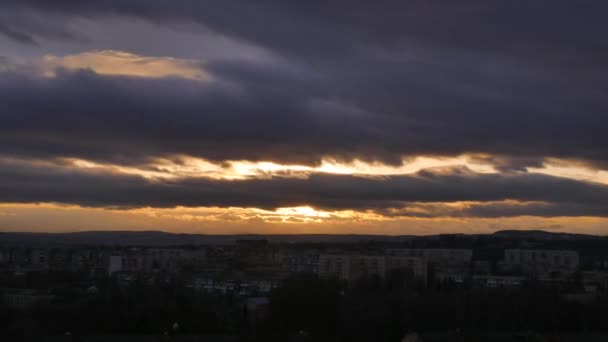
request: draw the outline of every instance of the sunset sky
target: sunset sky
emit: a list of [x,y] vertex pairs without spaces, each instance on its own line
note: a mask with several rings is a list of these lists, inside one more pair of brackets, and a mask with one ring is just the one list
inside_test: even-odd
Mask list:
[[608,235],[608,20],[608,2],[601,0],[500,0],[262,1],[240,0],[207,1],[113,0],[0,0],[0,231],[58,232],[92,230],[155,230],[217,234],[248,233],[328,233],[395,234],[486,233],[504,229],[537,229]]

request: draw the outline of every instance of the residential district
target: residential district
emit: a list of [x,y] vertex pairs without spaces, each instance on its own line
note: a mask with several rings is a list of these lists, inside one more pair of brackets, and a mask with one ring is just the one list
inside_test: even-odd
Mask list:
[[[539,288],[554,293],[566,303],[590,303],[608,294],[608,250],[604,239],[581,240],[563,239],[553,240],[513,237],[441,235],[429,237],[411,237],[389,242],[365,241],[346,243],[311,243],[271,242],[264,238],[237,239],[233,244],[168,246],[70,246],[42,248],[7,245],[0,247],[0,291],[3,307],[14,317],[45,307],[55,308],[92,301],[101,296],[105,298],[120,296],[137,287],[136,297],[150,289],[173,287],[174,291],[219,300],[230,298],[231,312],[212,319],[216,327],[226,323],[217,323],[230,315],[242,317],[233,321],[245,326],[231,330],[247,329],[253,331],[268,319],[272,297],[291,281],[332,282],[343,297],[367,282],[394,283],[394,279],[399,279],[398,285],[419,294],[458,291],[470,293],[515,293],[531,288]],[[197,330],[178,320],[178,313],[175,318],[167,316],[158,328],[160,334],[171,334],[179,330]],[[82,322],[77,326],[54,326],[45,333],[59,335],[72,334],[83,328]],[[145,301],[161,300],[162,292],[156,297],[147,297]],[[221,310],[205,314],[218,316]],[[121,327],[112,332],[126,333]],[[297,333],[307,334],[306,329]]]

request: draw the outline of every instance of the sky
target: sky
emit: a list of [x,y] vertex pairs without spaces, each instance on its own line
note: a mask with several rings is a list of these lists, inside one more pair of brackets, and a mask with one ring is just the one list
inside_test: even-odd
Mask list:
[[1,0],[0,9],[0,231],[57,232],[95,230],[156,230],[210,234],[273,233],[391,234],[488,233],[505,229],[534,229],[608,235],[608,2],[601,0],[468,0],[292,1],[109,0],[105,1],[45,0]]

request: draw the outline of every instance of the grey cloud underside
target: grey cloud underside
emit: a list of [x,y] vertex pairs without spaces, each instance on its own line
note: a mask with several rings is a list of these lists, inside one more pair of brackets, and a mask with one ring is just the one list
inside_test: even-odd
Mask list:
[[[395,43],[413,42],[425,45],[461,48],[483,51],[510,52],[514,55],[525,53],[527,57],[559,51],[574,52],[580,49],[596,49],[599,53],[607,41],[603,37],[607,4],[601,0],[585,0],[574,2],[567,0],[511,1],[507,0],[488,1],[480,0],[451,1],[402,0],[362,1],[339,0],[330,2],[318,0],[291,2],[277,0],[253,2],[247,0],[217,1],[184,0],[172,5],[160,0],[98,1],[58,0],[50,2],[45,0],[4,0],[1,6],[8,10],[64,15],[70,17],[131,16],[160,23],[172,21],[194,21],[222,33],[244,39],[286,54],[303,58],[339,54],[345,56],[345,52],[361,51],[361,47],[394,47]],[[575,57],[564,55],[547,62]],[[601,56],[589,57],[599,60]]]
[[[544,89],[503,100],[481,97],[475,94],[456,94],[450,90],[432,89],[420,90],[416,81],[403,81],[400,89],[383,88],[386,94],[374,99],[373,91],[365,87],[356,90],[348,80],[329,80],[324,76],[310,76],[297,71],[281,72],[266,65],[240,63],[212,62],[206,67],[216,80],[210,83],[173,79],[149,79],[103,76],[88,72],[59,72],[56,78],[40,78],[5,71],[0,79],[0,97],[4,106],[0,118],[0,153],[41,157],[75,157],[121,163],[140,162],[149,157],[183,154],[221,161],[230,159],[265,160],[295,163],[317,163],[324,155],[344,160],[359,159],[399,163],[402,156],[422,154],[437,155],[456,155],[469,152],[480,152],[506,156],[487,160],[503,169],[517,169],[542,164],[542,158],[549,156],[578,159],[599,165],[608,161],[608,138],[605,134],[608,109],[605,99],[571,92],[562,96],[546,94]],[[392,111],[378,111],[372,103],[393,105]],[[391,84],[396,73],[385,74],[384,81]],[[368,96],[365,104],[357,102]],[[550,109],[538,105],[544,102]]]
[[[502,1],[311,1],[292,3],[281,1],[183,1],[171,7],[165,1],[77,1],[9,0],[0,2],[0,8],[36,18],[35,24],[18,27],[34,37],[43,33],[45,15],[54,23],[59,18],[136,18],[162,25],[173,25],[177,22],[195,22],[220,34],[256,45],[284,58],[283,63],[253,63],[212,60],[205,67],[220,82],[208,85],[174,79],[150,80],[98,76],[90,73],[62,73],[56,79],[42,80],[4,73],[0,79],[0,97],[5,107],[0,117],[0,153],[9,154],[76,157],[137,163],[151,156],[185,154],[217,160],[244,159],[316,164],[324,155],[344,160],[359,159],[399,163],[402,156],[421,154],[454,155],[469,152],[481,152],[498,155],[493,161],[500,170],[523,170],[528,166],[542,165],[543,157],[575,158],[605,169],[608,164],[608,139],[604,133],[608,123],[608,30],[608,4],[603,1]],[[55,39],[71,39],[67,32]]]
[[1,22],[0,23],[0,34],[5,36],[14,41],[26,44],[37,45],[37,43],[35,39],[27,34],[16,30],[9,27]]
[[82,44],[87,42],[78,31],[75,31],[66,24],[66,17],[59,14],[33,12],[20,9],[2,9],[3,4],[0,4],[0,32],[0,36],[4,36],[16,42],[28,45],[32,45],[43,49],[43,44],[40,40],[67,41]]
[[[274,208],[307,205],[322,209],[333,210],[349,209],[371,211],[388,216],[417,216],[430,217],[453,216],[491,217],[529,215],[542,216],[608,216],[608,186],[543,175],[525,173],[497,174],[477,174],[465,169],[456,169],[450,174],[422,171],[415,174],[385,177],[378,179],[372,179],[346,175],[312,174],[306,179],[298,178],[286,178],[254,179],[231,181],[200,178],[186,178],[170,180],[151,180],[136,176],[95,172],[66,168],[14,163],[4,163],[0,169],[0,202],[34,203],[41,202],[54,202],[74,204],[85,206],[130,208],[139,207],[173,207],[177,206],[196,207],[202,206]],[[458,201],[482,202],[464,209],[449,209],[443,204]],[[515,200],[529,203],[499,202],[505,200]]]

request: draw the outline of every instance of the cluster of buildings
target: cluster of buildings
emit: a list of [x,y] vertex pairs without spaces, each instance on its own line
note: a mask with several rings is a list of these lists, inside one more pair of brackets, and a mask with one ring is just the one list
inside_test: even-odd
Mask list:
[[423,257],[413,256],[373,255],[339,254],[322,254],[319,259],[319,269],[318,273],[321,278],[337,278],[348,283],[352,283],[364,277],[377,276],[375,277],[386,278],[392,271],[405,270],[409,271],[413,279],[426,284],[428,267],[427,266],[427,259]]
[[46,303],[50,302],[55,299],[55,295],[51,294],[47,292],[33,289],[4,289],[2,292],[2,301],[10,307],[18,309],[26,309],[40,303]]
[[[502,257],[493,259],[477,257],[472,249],[458,248],[374,248],[360,251],[352,246],[326,248],[322,246],[292,245],[272,245],[262,239],[236,241],[234,245],[195,247],[112,248],[108,247],[80,248],[42,248],[0,247],[0,273],[5,277],[24,275],[32,272],[47,273],[58,271],[77,272],[93,280],[86,285],[95,284],[94,279],[112,277],[120,284],[127,285],[138,275],[161,276],[168,281],[173,277],[187,280],[189,287],[201,292],[217,294],[233,294],[246,297],[263,296],[280,285],[282,280],[295,273],[315,274],[324,279],[334,278],[342,281],[345,285],[352,284],[365,277],[377,277],[385,279],[398,272],[407,275],[407,280],[424,287],[445,282],[487,288],[518,288],[530,281],[538,281],[557,286],[570,286],[575,283],[586,292],[595,293],[608,291],[608,258],[596,261],[591,268],[582,268],[579,253],[574,250],[540,249],[504,249]],[[21,306],[37,298],[48,299],[46,292],[19,291],[4,289],[5,301]]]
[[480,263],[475,264],[474,270],[473,281],[478,285],[490,288],[518,288],[524,285],[528,281],[532,280],[553,286],[561,286],[572,284],[576,272],[580,270],[580,259],[578,251],[568,250],[528,249],[505,249],[503,258],[497,262],[494,270],[488,265]]
[[176,271],[183,265],[187,264],[195,266],[204,264],[207,260],[206,250],[202,248],[198,249],[158,248],[134,248],[129,250],[115,251],[108,253],[107,262],[107,273],[111,275],[118,272],[142,272],[147,273],[159,271],[171,272]]
[[320,256],[319,269],[319,275],[323,278],[334,277],[351,283],[364,276],[377,276],[384,279],[392,272],[400,270],[407,271],[417,283],[426,285],[430,281],[448,281],[456,283],[463,283],[472,276],[473,251],[469,249],[429,248],[389,248],[381,252],[370,255],[348,254],[324,254]]
[[118,272],[139,272],[172,271],[177,270],[181,263],[203,264],[206,260],[206,250],[202,248],[192,249],[170,248],[126,248],[120,249],[99,247],[95,248],[27,248],[16,247],[12,248],[0,248],[0,267],[17,272],[71,271],[86,271],[92,275],[111,274]]
[[59,248],[35,248],[13,247],[0,248],[0,268],[18,273],[60,271],[77,271],[86,270],[92,274],[106,272],[108,259],[108,251],[97,248],[81,248],[77,249]]
[[269,293],[273,289],[279,287],[280,282],[276,280],[260,279],[216,279],[204,277],[196,277],[193,282],[193,287],[197,290],[213,294],[237,294],[242,296],[259,295],[264,295]]
[[580,262],[578,252],[570,250],[541,250],[507,249],[505,252],[505,259],[499,264],[503,269],[530,275],[540,278],[547,278],[549,277],[558,278],[571,275],[578,269]]
[[406,270],[411,275],[411,279],[419,284],[440,283],[446,282],[484,288],[519,288],[530,282],[536,282],[553,287],[582,289],[588,293],[608,292],[608,260],[599,260],[592,269],[582,269],[579,252],[572,250],[536,249],[505,249],[503,257],[497,260],[476,259],[472,249],[432,248],[389,248],[373,254],[343,253],[320,254],[318,272],[321,278],[336,278],[348,283],[352,283],[363,277],[370,276],[386,278],[395,270]]

